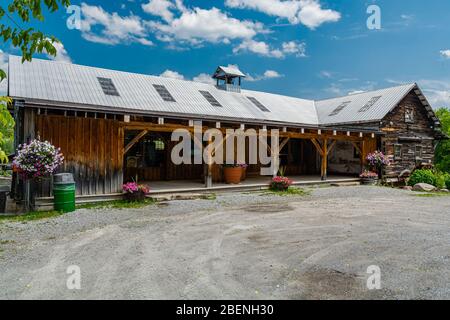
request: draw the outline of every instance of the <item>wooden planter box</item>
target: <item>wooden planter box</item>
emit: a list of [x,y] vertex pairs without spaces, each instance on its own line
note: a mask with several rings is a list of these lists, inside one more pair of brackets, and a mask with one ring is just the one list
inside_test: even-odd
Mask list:
[[362,185],[377,185],[378,181],[378,179],[374,178],[361,178],[361,181]]
[[125,199],[130,202],[141,202],[145,200],[146,198],[146,194],[142,192],[137,192],[133,193],[126,193],[125,195]]

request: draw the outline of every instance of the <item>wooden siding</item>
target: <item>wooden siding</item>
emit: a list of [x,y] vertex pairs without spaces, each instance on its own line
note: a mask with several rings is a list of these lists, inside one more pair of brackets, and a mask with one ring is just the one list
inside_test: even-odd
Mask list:
[[[108,194],[121,192],[123,179],[123,158],[122,153],[123,147],[123,129],[117,120],[87,118],[77,117],[67,117],[55,115],[37,115],[35,125],[36,134],[43,140],[47,140],[56,146],[60,148],[65,158],[64,164],[60,171],[73,173],[76,183],[77,195],[83,195]],[[52,192],[51,187],[51,182],[47,180],[40,184],[38,190],[38,196],[50,196]]]

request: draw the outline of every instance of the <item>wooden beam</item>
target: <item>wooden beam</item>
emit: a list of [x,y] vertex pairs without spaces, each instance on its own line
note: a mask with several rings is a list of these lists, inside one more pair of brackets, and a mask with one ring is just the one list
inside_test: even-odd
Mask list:
[[313,138],[312,140],[311,138],[311,141],[314,145],[321,156],[323,156],[324,152],[321,146],[320,147],[320,143],[317,140]]
[[146,130],[142,130],[137,136],[132,139],[124,149],[123,155],[124,153],[124,155],[128,153],[133,146],[142,138],[149,132]]
[[291,139],[288,137],[286,138],[282,141],[280,145],[279,149],[280,153],[281,151],[289,141]]
[[[359,142],[364,139],[357,136],[351,135],[347,136],[344,132],[344,134],[338,132],[337,135],[330,134],[323,132],[319,136],[317,133],[305,132],[304,129],[300,129],[301,132],[295,132],[290,131],[286,132],[279,132],[279,138],[304,139],[308,140],[315,139],[324,139],[350,141]],[[125,130],[146,130],[150,132],[166,132],[170,133],[178,129],[184,129],[192,133],[194,128],[186,125],[176,124],[169,124],[159,125],[154,123],[144,122],[135,122],[125,123],[121,122],[120,125],[124,127]],[[218,128],[224,134],[226,134],[226,128]],[[202,128],[202,132],[208,130],[208,127],[204,126]],[[267,136],[270,136],[270,131],[267,131]]]
[[337,140],[334,140],[329,146],[327,152],[327,156],[330,152],[335,146],[337,142]]
[[352,143],[351,141],[352,145],[356,148],[354,149],[358,149],[357,150],[361,155],[361,149],[357,142],[352,141]]

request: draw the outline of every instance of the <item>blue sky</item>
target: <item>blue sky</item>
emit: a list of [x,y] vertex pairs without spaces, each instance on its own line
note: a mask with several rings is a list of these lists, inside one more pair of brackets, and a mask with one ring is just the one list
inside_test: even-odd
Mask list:
[[[315,99],[344,95],[350,92],[371,90],[409,82],[418,82],[434,107],[450,106],[450,26],[448,22],[450,2],[446,0],[386,0],[382,1],[344,0],[169,0],[129,0],[115,1],[73,0],[72,4],[81,6],[81,30],[69,30],[65,24],[69,15],[64,10],[48,16],[45,22],[33,25],[60,39],[64,43],[56,60],[140,73],[184,78],[188,80],[209,81],[208,77],[218,65],[236,65],[249,76],[242,86],[249,89],[261,90],[304,98]],[[368,6],[376,4],[381,10],[381,30],[367,29]],[[7,44],[0,47],[0,64],[4,66],[7,53],[19,53]]]

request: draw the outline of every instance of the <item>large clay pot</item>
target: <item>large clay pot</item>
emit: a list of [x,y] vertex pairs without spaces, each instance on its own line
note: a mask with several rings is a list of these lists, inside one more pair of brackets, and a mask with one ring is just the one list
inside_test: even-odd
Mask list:
[[240,167],[225,167],[224,170],[224,178],[226,183],[229,184],[238,184],[241,182],[242,174],[242,168]]

